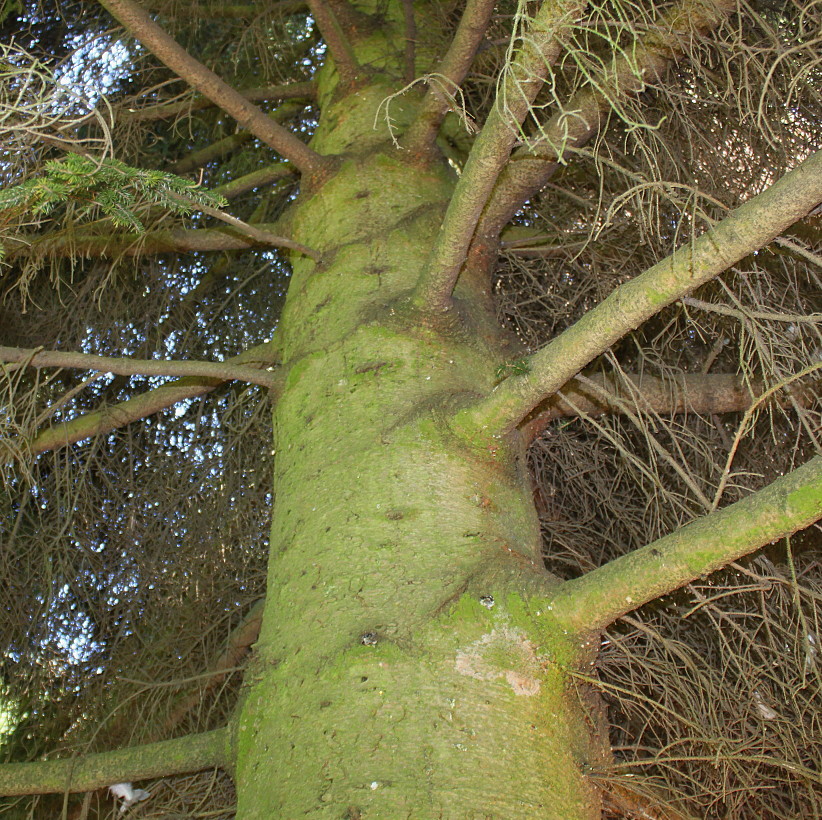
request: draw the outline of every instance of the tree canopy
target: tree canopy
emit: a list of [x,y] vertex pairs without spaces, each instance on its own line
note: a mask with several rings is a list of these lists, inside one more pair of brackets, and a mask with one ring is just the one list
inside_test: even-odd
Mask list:
[[[200,734],[199,764],[164,770],[174,747],[158,747],[150,798],[130,810],[142,817],[234,817],[235,795],[230,773],[212,764],[216,732],[234,720],[265,600],[275,457],[290,439],[272,440],[271,410],[295,376],[279,333],[286,294],[306,264],[323,272],[346,251],[326,247],[347,216],[332,184],[345,161],[381,152],[384,176],[368,167],[350,201],[435,171],[452,186],[443,213],[431,212],[431,254],[403,287],[403,305],[423,326],[445,334],[473,311],[494,310],[509,353],[478,381],[470,402],[438,405],[456,436],[483,448],[518,431],[526,445],[546,569],[566,583],[553,602],[568,628],[591,633],[599,654],[573,678],[602,697],[613,758],[588,772],[610,817],[788,818],[820,814],[820,545],[822,425],[822,152],[822,3],[779,0],[415,3],[275,0],[242,4],[63,0],[5,6],[0,61],[0,395],[0,504],[3,748],[6,763],[64,759]],[[106,817],[115,810],[90,767],[88,791],[3,798],[0,816]],[[417,252],[392,235],[393,250],[374,239],[363,269],[338,286],[370,293],[391,277],[392,259]],[[708,557],[677,537],[703,525],[724,547]],[[325,196],[328,212],[309,226],[294,207]],[[299,317],[323,345],[322,301]],[[391,369],[387,355],[357,366],[351,382]],[[649,580],[662,553],[678,583]],[[802,520],[784,499],[789,487],[807,503]],[[320,516],[340,499],[316,496],[308,506]],[[614,592],[603,602],[598,587],[612,570]],[[374,316],[387,323],[396,303],[386,302]],[[477,299],[459,302],[459,287],[475,287]],[[365,35],[388,31],[379,49]],[[479,494],[479,507],[504,504]],[[351,224],[352,243],[368,225]],[[407,162],[406,178],[389,163]]]

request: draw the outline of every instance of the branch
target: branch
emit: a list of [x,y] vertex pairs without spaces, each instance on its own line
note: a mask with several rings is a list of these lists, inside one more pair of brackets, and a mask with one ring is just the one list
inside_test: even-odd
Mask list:
[[141,7],[130,0],[100,0],[101,4],[128,30],[144,44],[161,62],[231,116],[244,128],[289,160],[303,173],[316,174],[326,166],[327,161],[303,143],[289,131],[271,120],[265,113],[245,99],[239,92],[227,84],[209,69],[190,55],[147,14]]
[[[168,171],[180,175],[190,172],[209,163],[229,156],[240,147],[252,139],[252,135],[247,129],[229,135],[190,153],[169,166]],[[266,115],[278,124],[300,112],[304,106],[293,101],[287,101]]]
[[[611,374],[597,374],[590,377],[597,389],[592,389],[575,379],[567,383],[562,390],[540,406],[538,414],[518,427],[526,444],[530,444],[556,419],[584,414],[593,417],[624,412],[626,403],[635,411],[662,414],[675,414],[690,413],[706,415],[745,411],[754,403],[762,388],[762,384],[746,382],[742,377],[731,374],[681,374],[669,380],[647,375],[625,374],[621,377]],[[796,391],[793,396],[804,405],[808,398],[803,391]]]
[[169,7],[166,3],[149,2],[147,5],[173,17],[177,10],[189,19],[213,18],[232,19],[252,19],[264,15],[271,16],[288,15],[303,12],[307,10],[306,0],[277,0],[279,1],[262,5],[246,4],[195,3]]
[[169,197],[176,201],[183,202],[200,211],[236,229],[247,236],[262,244],[274,247],[282,247],[299,252],[315,260],[319,260],[321,256],[319,252],[286,237],[279,236],[269,231],[243,221],[216,208],[196,203],[186,197],[169,192]]
[[613,101],[645,90],[650,82],[660,79],[671,64],[682,56],[693,44],[692,39],[695,33],[703,34],[719,25],[736,7],[734,0],[685,0],[661,17],[653,31],[614,58],[602,76],[576,93],[540,130],[540,135],[533,138],[530,147],[521,148],[513,154],[511,161],[502,173],[477,230],[480,241],[495,240],[517,210],[530,198],[545,186],[560,166],[567,151],[581,146],[597,133],[606,113],[613,107]]
[[258,169],[214,188],[209,190],[211,194],[218,195],[230,200],[257,188],[267,187],[274,183],[295,176],[295,169],[286,162],[279,162],[263,168]]
[[437,81],[430,81],[427,92],[419,107],[416,118],[401,141],[401,146],[416,155],[428,150],[434,143],[445,116],[455,103],[448,92],[450,86],[457,90],[464,80],[473,59],[487,29],[496,0],[468,0],[457,30],[446,54],[430,75],[444,82],[444,90]]
[[175,739],[73,758],[25,763],[0,764],[0,795],[8,796],[89,791],[121,782],[195,772],[211,768],[225,766],[230,762],[229,736],[225,728]]
[[506,70],[493,107],[474,145],[452,196],[434,247],[422,271],[412,298],[413,304],[419,309],[445,311],[450,308],[452,291],[461,270],[478,221],[499,174],[508,160],[523,123],[551,65],[559,57],[563,39],[576,16],[586,4],[583,0],[545,0],[527,31],[523,33],[520,48]]
[[324,0],[308,0],[308,6],[324,39],[339,75],[345,85],[351,85],[357,78],[360,72],[360,66],[348,38],[341,28],[334,12]]
[[822,457],[816,456],[807,463],[740,501],[691,523],[673,533],[617,559],[579,578],[563,583],[552,603],[553,614],[569,631],[580,633],[601,629],[628,612],[726,565],[766,544],[809,526],[822,517]]
[[231,227],[148,231],[143,234],[121,232],[104,234],[83,230],[73,233],[61,231],[39,235],[3,238],[9,250],[6,259],[10,261],[18,257],[60,257],[77,256],[110,258],[120,256],[130,257],[151,254],[237,250],[245,250],[257,247],[292,247],[316,259],[317,252],[272,233],[278,227],[276,223],[259,223],[247,226],[253,229],[252,233]]
[[[164,103],[138,108],[126,108],[118,110],[118,116],[130,122],[147,122],[167,119],[205,109],[215,104],[212,100],[202,97]],[[252,103],[274,100],[305,99],[313,101],[316,97],[316,83],[312,81],[291,83],[260,88],[245,89],[238,92],[243,98]]]
[[163,723],[163,733],[169,733],[180,724],[189,712],[202,703],[205,695],[221,683],[249,651],[259,635],[265,603],[264,597],[254,604],[238,627],[231,632],[225,649],[211,666],[208,675],[203,682],[187,695],[177,704]]
[[239,380],[271,388],[278,382],[278,378],[268,371],[222,362],[153,360],[102,356],[72,352],[45,351],[37,349],[26,349],[0,346],[0,363],[17,363],[25,367],[52,367],[91,370],[129,376],[135,375],[154,376],[193,376],[218,379],[222,381]]
[[765,191],[749,200],[704,234],[632,280],[616,288],[608,297],[545,347],[526,359],[527,374],[509,376],[484,398],[455,415],[455,427],[466,437],[483,441],[504,435],[516,426],[539,402],[552,395],[594,358],[627,333],[670,304],[711,279],[747,255],[763,247],[789,226],[806,215],[822,198],[822,150],[811,156]]
[[402,0],[404,18],[405,34],[404,63],[404,79],[407,84],[413,83],[416,76],[416,56],[417,34],[416,22],[413,5],[413,0]]
[[[34,455],[68,445],[93,436],[99,436],[160,411],[180,401],[199,397],[211,392],[225,382],[219,378],[187,377],[153,389],[120,403],[81,416],[41,432],[28,442],[26,449]],[[252,348],[237,356],[226,360],[225,365],[256,364],[261,368],[274,364],[273,345],[269,342]]]

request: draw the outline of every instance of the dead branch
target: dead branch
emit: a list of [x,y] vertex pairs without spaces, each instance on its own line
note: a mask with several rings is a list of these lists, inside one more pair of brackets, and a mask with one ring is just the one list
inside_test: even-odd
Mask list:
[[[101,435],[153,414],[184,400],[199,397],[208,393],[225,383],[225,379],[187,376],[143,393],[118,404],[84,415],[43,431],[32,438],[27,444],[26,451],[36,454],[63,447],[90,437]],[[263,367],[274,365],[276,358],[271,342],[252,348],[237,356],[227,359],[225,364]]]
[[271,388],[278,382],[277,377],[267,371],[221,362],[153,360],[102,356],[73,352],[49,351],[0,346],[0,362],[13,363],[17,366],[39,368],[50,367],[92,370],[123,375],[164,376],[192,376],[218,379],[222,381],[239,380]]

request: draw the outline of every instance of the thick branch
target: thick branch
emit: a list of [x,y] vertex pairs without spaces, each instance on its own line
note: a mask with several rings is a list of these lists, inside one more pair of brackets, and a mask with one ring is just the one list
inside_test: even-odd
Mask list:
[[290,247],[312,256],[318,253],[283,237],[278,237],[273,232],[278,226],[274,223],[260,223],[249,226],[255,229],[253,235],[232,227],[149,231],[144,234],[119,232],[104,234],[83,230],[73,233],[62,232],[24,237],[12,237],[4,239],[9,249],[7,259],[11,260],[23,256],[35,256],[45,258],[76,256],[112,258],[120,256],[141,256],[150,254],[236,250],[244,250],[257,247]]
[[342,29],[334,12],[324,0],[308,0],[308,5],[331,55],[337,70],[344,84],[349,85],[355,81],[360,71],[360,67],[348,37]]
[[[93,436],[99,436],[137,420],[144,418],[183,400],[200,397],[212,391],[225,382],[221,378],[186,377],[158,387],[115,405],[83,415],[37,434],[27,445],[27,451],[36,454],[59,448]],[[226,360],[225,364],[265,367],[275,363],[275,356],[272,343],[266,343],[254,347],[237,356]]]
[[91,370],[122,375],[165,376],[192,376],[218,379],[222,381],[239,380],[271,388],[278,382],[278,378],[272,373],[254,368],[222,362],[150,360],[121,357],[111,357],[71,352],[48,351],[0,346],[0,362],[17,363],[26,367],[52,367]]
[[401,142],[401,146],[415,154],[423,152],[433,146],[443,119],[453,105],[452,93],[462,84],[488,26],[495,4],[495,0],[468,0],[457,30],[447,52],[440,63],[432,72],[427,93],[420,106],[415,120]]
[[510,154],[519,132],[551,64],[557,59],[570,26],[586,3],[579,1],[545,0],[525,35],[520,47],[508,69],[490,114],[475,142],[468,160],[454,192],[432,252],[422,272],[413,297],[414,305],[421,309],[447,310],[451,303],[451,294],[463,265],[478,220],[496,181]]
[[303,143],[289,131],[271,120],[268,116],[201,63],[193,58],[138,5],[129,0],[100,0],[102,5],[155,55],[164,64],[231,116],[244,128],[292,162],[302,173],[315,174],[325,167],[326,160]]
[[553,614],[571,631],[580,633],[603,628],[624,614],[699,577],[714,571],[770,542],[807,527],[822,517],[822,457],[818,456],[761,490],[730,506],[699,519],[673,533],[573,580],[563,583],[552,603]]
[[[118,110],[118,116],[131,122],[145,122],[161,120],[191,113],[215,105],[212,100],[202,97],[159,104],[134,109],[130,108]],[[311,81],[246,89],[238,92],[243,98],[252,103],[274,100],[283,100],[300,99],[313,100],[316,96],[316,83]]]
[[703,235],[627,283],[615,289],[608,298],[547,345],[526,360],[530,371],[525,375],[514,375],[501,382],[488,396],[457,414],[454,425],[467,437],[483,440],[504,435],[519,423],[539,402],[552,395],[594,358],[627,333],[670,304],[711,279],[747,255],[763,247],[782,231],[807,214],[822,198],[822,150],[811,156],[765,191],[741,206]]
[[7,796],[88,791],[121,782],[201,771],[210,768],[226,766],[230,760],[228,733],[225,728],[175,739],[80,757],[27,763],[15,763],[0,765],[0,795]]
[[544,187],[560,166],[564,153],[585,143],[599,130],[605,113],[611,109],[614,101],[643,91],[650,82],[660,80],[668,67],[691,47],[693,35],[707,32],[719,25],[736,6],[735,0],[685,0],[661,17],[653,31],[614,58],[609,67],[596,83],[579,90],[540,130],[540,135],[534,138],[537,144],[517,150],[502,174],[478,226],[477,235],[481,242],[493,241],[518,209],[530,198]]

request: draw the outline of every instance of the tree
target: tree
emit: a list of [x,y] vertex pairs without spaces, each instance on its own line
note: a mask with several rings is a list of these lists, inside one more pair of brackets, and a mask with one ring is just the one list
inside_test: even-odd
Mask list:
[[[813,528],[761,560],[789,560],[766,591],[753,563],[734,565],[756,587],[728,620],[742,637],[691,619],[707,661],[722,640],[726,693],[749,689],[735,749],[716,752],[731,786],[708,800],[693,772],[721,710],[675,715],[651,732],[605,676],[610,649],[652,629],[629,613],[671,624],[695,606],[713,618],[722,599],[744,594],[727,575],[698,580],[822,518],[822,459],[819,454],[819,204],[822,200],[818,36],[822,5],[768,0],[679,0],[673,3],[316,1],[224,6],[101,0],[120,30],[96,6],[65,6],[59,24],[30,8],[28,35],[6,51],[3,342],[8,497],[3,508],[8,764],[0,768],[0,793],[55,794],[64,814],[92,809],[92,790],[122,782],[220,768],[234,780],[238,817],[600,817],[602,811],[673,818],[701,806],[738,817],[810,813],[818,780],[808,749],[819,706],[788,734],[775,731],[772,687],[791,686],[799,710],[818,692]],[[796,667],[750,679],[762,639],[744,618],[753,618]],[[205,817],[182,798],[151,786],[138,811]],[[677,647],[661,679],[672,689],[700,665]],[[676,767],[677,719],[699,729]],[[653,763],[669,780],[636,787],[629,775]],[[781,783],[772,796],[757,794],[745,770]],[[633,671],[636,698],[651,701],[660,693]],[[91,112],[80,98],[83,85],[107,92]],[[624,743],[609,743],[604,694]],[[259,539],[273,497],[267,567]],[[792,625],[777,637],[777,611]],[[94,371],[77,383],[68,368]]]

